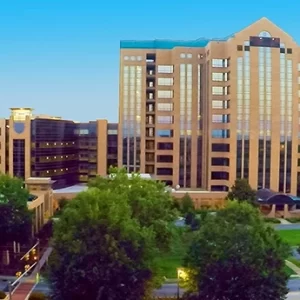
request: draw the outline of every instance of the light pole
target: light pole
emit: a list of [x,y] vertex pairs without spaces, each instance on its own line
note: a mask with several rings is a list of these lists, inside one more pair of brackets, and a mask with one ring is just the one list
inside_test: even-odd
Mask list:
[[180,276],[180,270],[181,269],[177,268],[177,299],[179,299],[180,295],[179,282],[180,278],[179,274]]

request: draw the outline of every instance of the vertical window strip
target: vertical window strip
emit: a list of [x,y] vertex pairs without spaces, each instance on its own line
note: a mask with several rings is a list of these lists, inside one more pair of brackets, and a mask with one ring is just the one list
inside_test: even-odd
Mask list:
[[198,112],[197,110],[198,118],[198,128],[196,129],[200,130],[200,125],[201,109],[201,67],[202,66],[198,65]]
[[129,165],[128,158],[128,137],[129,133],[128,118],[129,96],[129,68],[128,66],[124,66],[123,71],[123,125],[123,146],[126,150],[127,151],[123,151],[123,164],[128,170],[128,163]]
[[192,119],[192,93],[193,71],[192,64],[188,64],[187,67],[187,86],[186,111],[187,122],[186,126],[185,141],[185,187],[189,189],[191,182],[191,154],[192,156],[191,149],[191,141]]
[[[244,111],[243,122],[244,126],[243,131],[243,157],[242,168],[243,166],[242,173],[242,177],[244,178],[248,178],[249,176],[249,154],[250,148],[249,131],[250,123],[249,125],[250,115],[250,52],[245,50],[244,55],[244,88],[243,101],[244,99],[243,106],[243,113]],[[244,43],[247,44],[247,42]]]
[[284,53],[280,53],[280,115],[280,150],[279,173],[279,184],[278,191],[280,192],[284,192],[285,188],[285,160],[286,154],[285,156],[286,148],[285,126],[286,116],[286,81],[286,62],[285,55]]
[[271,168],[271,126],[272,96],[272,72],[271,74],[272,66],[272,59],[271,54],[272,56],[271,48],[265,48],[265,52],[266,58],[265,62],[266,68],[265,72],[266,74],[265,79],[266,77],[266,82],[265,105],[265,134],[264,155],[264,188],[270,188]]
[[185,171],[186,166],[185,155],[186,143],[185,139],[186,123],[186,75],[187,77],[186,70],[186,64],[180,64],[180,146],[179,165],[180,169],[179,176],[179,185],[184,187],[186,182]]
[[135,136],[136,124],[135,120],[136,112],[136,103],[135,99],[136,89],[136,71],[135,66],[130,66],[130,70],[129,75],[130,76],[129,83],[130,83],[129,88],[130,102],[129,100],[130,105],[129,108],[129,118],[130,122],[129,133],[128,145],[129,159],[129,168],[135,167]]
[[258,188],[262,188],[264,185],[264,163],[265,165],[264,156],[265,149],[264,145],[265,137],[264,139],[265,131],[265,48],[260,46],[259,51],[259,131],[258,154],[258,182],[257,184]]
[[142,100],[141,96],[142,90],[142,67],[140,66],[136,66],[136,111],[135,122],[136,126],[135,137],[135,164],[134,162],[135,167],[135,171],[139,171],[140,167],[140,143],[141,137],[140,139],[141,129],[141,124],[140,120],[141,116],[141,106]]
[[285,170],[286,174],[285,191],[286,193],[290,193],[291,187],[291,176],[292,154],[292,117],[293,113],[292,104],[292,85],[293,81],[292,74],[293,65],[292,64],[292,60],[288,59],[290,60],[287,60],[287,83],[286,81],[287,88],[286,93],[287,91],[287,99],[286,110],[287,114],[286,125],[286,165]]
[[236,168],[236,177],[241,179],[242,175],[242,142],[243,120],[243,57],[238,57],[237,60],[237,138],[236,163],[237,167]]

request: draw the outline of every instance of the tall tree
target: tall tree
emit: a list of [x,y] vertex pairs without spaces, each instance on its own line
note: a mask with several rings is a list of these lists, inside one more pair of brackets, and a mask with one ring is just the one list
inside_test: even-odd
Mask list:
[[227,199],[231,200],[246,201],[250,202],[251,204],[255,204],[256,198],[256,190],[252,189],[247,179],[236,179],[234,184],[229,192],[227,196]]
[[115,170],[113,178],[98,178],[91,183],[88,190],[80,194],[70,202],[63,212],[59,221],[54,225],[53,252],[50,258],[49,271],[49,280],[53,291],[52,300],[83,299],[110,300],[119,299],[143,299],[152,289],[159,278],[155,259],[161,250],[169,246],[169,236],[172,232],[169,222],[173,221],[172,200],[170,194],[166,193],[162,184],[142,179],[136,174],[130,180],[123,170]]
[[0,229],[1,235],[0,242],[0,246],[3,246],[10,242],[16,241],[17,242],[23,243],[27,242],[31,235],[32,221],[32,215],[28,208],[27,204],[29,197],[28,190],[23,187],[23,183],[20,179],[3,174],[0,174]]
[[211,216],[207,217],[206,221],[197,233],[193,242],[188,252],[185,260],[189,275],[188,286],[191,292],[195,292],[192,299],[227,300],[241,299],[248,300],[262,300],[285,299],[287,291],[286,285],[288,277],[285,272],[285,259],[289,254],[289,246],[284,243],[277,234],[274,229],[264,223],[257,209],[247,203],[232,202],[223,210],[217,212],[216,216]]
[[170,193],[166,191],[166,187],[164,183],[159,182],[152,180],[143,179],[139,174],[133,173],[128,175],[124,169],[110,168],[110,175],[107,177],[97,177],[89,183],[89,187],[97,188],[101,190],[112,191],[126,198],[131,209],[131,217],[136,219],[140,222],[141,226],[152,227],[159,247],[163,249],[168,246],[172,238],[172,232],[173,228],[171,225],[172,221],[176,218],[177,212],[173,207],[174,207],[173,199]]

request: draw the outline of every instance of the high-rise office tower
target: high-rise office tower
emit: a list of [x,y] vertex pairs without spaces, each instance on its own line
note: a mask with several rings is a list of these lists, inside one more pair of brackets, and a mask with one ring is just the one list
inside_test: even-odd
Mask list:
[[179,185],[186,188],[202,188],[212,191],[227,191],[236,178],[247,178],[253,188],[267,188],[277,191],[296,194],[300,181],[300,153],[299,139],[300,54],[299,47],[290,36],[267,19],[263,18],[243,30],[223,39],[200,39],[193,41],[176,41],[166,40],[144,41],[121,41],[120,62],[119,148],[118,163],[129,171],[138,171],[153,174],[156,178],[174,186]]

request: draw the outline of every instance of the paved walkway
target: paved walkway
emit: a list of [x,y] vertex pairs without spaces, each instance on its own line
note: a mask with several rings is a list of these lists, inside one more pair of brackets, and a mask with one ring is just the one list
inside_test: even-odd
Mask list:
[[282,224],[287,225],[292,223],[286,220],[287,219],[279,218],[279,220],[281,223]]
[[35,278],[36,276],[36,275],[47,261],[49,257],[52,252],[53,248],[52,247],[48,247],[44,253],[43,254],[39,262],[35,267],[31,275],[30,274],[30,278]]
[[300,268],[291,262],[287,260],[285,262],[287,266],[291,269],[298,275],[300,275]]
[[35,282],[22,282],[24,283],[20,283],[20,284],[13,293],[13,297],[12,295],[13,300],[26,300],[27,297],[33,289],[35,285]]

